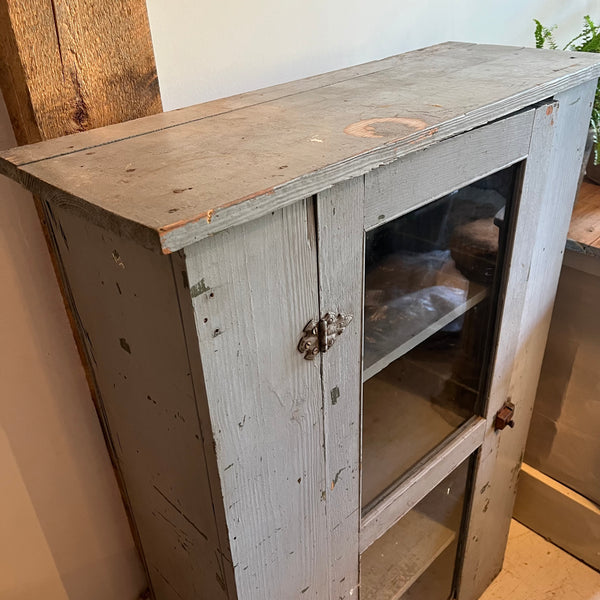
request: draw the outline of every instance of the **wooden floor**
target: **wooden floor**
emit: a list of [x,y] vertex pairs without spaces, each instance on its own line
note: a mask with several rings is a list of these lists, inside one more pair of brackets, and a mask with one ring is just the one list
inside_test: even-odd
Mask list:
[[583,181],[575,204],[568,235],[570,239],[598,248],[600,248],[600,186],[585,179]]
[[481,600],[600,600],[600,574],[575,558],[568,554],[517,522],[513,520],[511,526],[503,570],[480,599]]

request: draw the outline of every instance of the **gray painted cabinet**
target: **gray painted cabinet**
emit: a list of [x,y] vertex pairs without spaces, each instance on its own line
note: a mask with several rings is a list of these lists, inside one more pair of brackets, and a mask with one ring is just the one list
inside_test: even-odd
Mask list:
[[140,541],[156,600],[344,598],[476,599],[500,569],[592,103],[600,65],[592,55],[450,43],[296,82],[1,153],[0,169],[42,197],[100,403],[100,411]]

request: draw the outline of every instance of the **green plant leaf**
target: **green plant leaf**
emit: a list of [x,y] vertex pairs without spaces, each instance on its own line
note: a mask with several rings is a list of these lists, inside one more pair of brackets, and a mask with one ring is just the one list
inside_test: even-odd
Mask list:
[[[568,42],[562,49],[571,51],[600,53],[600,24],[596,24],[588,14],[583,17],[584,22],[581,32]],[[592,128],[594,139],[594,164],[600,163],[600,81],[597,87],[590,120],[590,127]],[[555,25],[550,28],[544,27],[539,20],[534,19],[535,25],[534,35],[536,48],[542,48],[546,47],[557,50],[558,47],[554,39],[553,33],[557,26]]]

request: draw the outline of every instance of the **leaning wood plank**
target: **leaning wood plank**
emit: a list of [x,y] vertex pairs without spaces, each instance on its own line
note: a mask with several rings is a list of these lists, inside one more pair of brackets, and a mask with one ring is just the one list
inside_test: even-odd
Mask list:
[[550,541],[600,571],[600,507],[577,493],[523,462],[519,478],[518,489],[514,511],[514,518]]
[[[511,272],[507,282],[503,311],[504,325],[499,333],[497,354],[486,415],[488,427],[476,473],[475,486],[470,517],[470,534],[467,540],[458,596],[459,600],[473,600],[479,596],[500,570],[514,502],[519,468],[523,453],[553,305],[576,186],[596,83],[592,81],[557,96],[558,106],[540,107],[536,113],[531,149],[525,170],[520,206],[511,256]],[[494,416],[508,396],[516,403],[515,428],[498,433],[493,430]]]
[[317,196],[317,237],[318,241],[320,308],[321,315],[331,312],[353,315],[353,321],[347,326],[340,339],[323,357],[322,368],[326,468],[328,485],[326,500],[329,542],[330,584],[330,598],[348,599],[357,591],[358,577],[360,501],[361,373],[362,328],[363,230],[364,179],[359,177],[337,185]]
[[31,143],[153,114],[162,110],[145,2],[134,0],[126,3],[111,1],[93,3],[83,0],[55,0],[33,6],[28,0],[4,0],[0,4],[0,84],[19,144]]
[[55,207],[51,214],[54,230],[59,231],[58,248],[69,283],[77,319],[81,323],[99,392],[101,409],[110,429],[113,448],[132,505],[154,593],[159,600],[195,600],[199,595],[217,599],[235,598],[235,592],[227,587],[228,571],[232,571],[227,542],[219,534],[209,475],[211,455],[205,454],[203,442],[211,443],[210,423],[199,418],[196,404],[204,402],[202,388],[196,389],[192,381],[190,363],[170,259],[151,252],[130,241],[118,237]]
[[296,346],[306,322],[318,314],[317,254],[313,204],[311,198],[237,228],[222,232],[185,250],[187,268],[214,439],[239,600],[264,600],[268,598],[320,598],[329,585],[328,554],[326,500],[330,482],[326,481],[320,361],[304,361]]
[[[93,3],[82,0],[54,0],[42,3],[25,0],[1,0],[0,5],[0,85],[18,144],[28,144],[160,112],[162,108],[146,9],[145,0],[129,0],[126,5],[115,0]],[[77,346],[96,408],[102,421],[104,417],[85,339],[85,333],[79,323],[63,267],[58,258],[58,243],[61,233],[52,229],[51,219],[44,202],[34,199]],[[128,510],[127,491],[120,475],[117,473],[122,494]],[[133,534],[140,552],[138,536],[132,516],[128,513]],[[114,445],[103,421],[104,433],[110,451]]]
[[[593,55],[549,52],[525,49],[484,48],[487,60],[482,62],[473,51],[473,63],[447,67],[452,53],[433,53],[417,78],[409,60],[401,61],[398,66],[240,109],[78,152],[15,167],[13,155],[5,155],[0,168],[35,191],[47,190],[55,200],[93,220],[118,231],[127,230],[145,244],[169,253],[228,227],[252,219],[368,171],[437,140],[441,140],[510,113],[598,75],[600,67]],[[445,84],[442,90],[437,85],[442,60]],[[427,50],[418,56],[420,60],[428,54]]]

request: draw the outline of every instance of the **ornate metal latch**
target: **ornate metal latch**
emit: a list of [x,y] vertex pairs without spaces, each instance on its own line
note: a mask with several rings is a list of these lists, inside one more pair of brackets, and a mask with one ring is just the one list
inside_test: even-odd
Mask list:
[[336,339],[353,319],[353,315],[336,314],[328,312],[319,320],[311,320],[305,327],[303,331],[304,333],[298,345],[298,352],[303,353],[306,360],[314,360],[315,356],[320,352],[324,353],[332,346]]
[[502,430],[507,426],[513,429],[514,425],[513,417],[515,406],[509,399],[505,402],[503,406],[498,412],[495,419],[495,431]]

